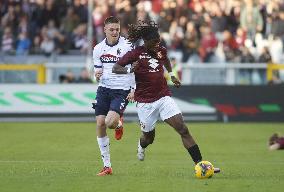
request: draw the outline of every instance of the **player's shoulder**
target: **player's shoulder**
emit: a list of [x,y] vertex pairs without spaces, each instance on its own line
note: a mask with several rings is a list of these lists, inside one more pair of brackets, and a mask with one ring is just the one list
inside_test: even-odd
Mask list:
[[104,40],[97,44],[95,46],[93,49],[94,50],[99,50],[103,47],[106,46],[106,39],[104,39]]
[[127,45],[125,46],[133,47],[133,45],[126,37],[122,36],[120,36],[119,41],[119,43],[123,44]]

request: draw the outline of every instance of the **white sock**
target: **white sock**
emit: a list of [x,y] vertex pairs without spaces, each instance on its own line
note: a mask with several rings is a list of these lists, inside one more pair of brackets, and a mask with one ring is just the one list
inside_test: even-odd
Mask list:
[[145,150],[145,149],[141,147],[140,143],[140,139],[139,138],[138,145],[138,152],[144,152]]
[[108,136],[104,136],[106,137],[100,138],[97,137],[98,144],[100,149],[101,155],[104,165],[104,167],[111,167],[110,156],[110,151],[109,146],[110,144]]

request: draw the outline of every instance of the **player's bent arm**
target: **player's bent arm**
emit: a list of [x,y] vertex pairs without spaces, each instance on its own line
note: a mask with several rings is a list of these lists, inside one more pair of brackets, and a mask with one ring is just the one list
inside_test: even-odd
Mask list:
[[113,73],[120,74],[126,74],[131,72],[131,69],[126,67],[124,67],[116,63],[113,67],[112,70]]
[[[169,74],[173,74],[172,73],[172,69],[169,58],[167,56],[164,63],[164,65]],[[171,75],[171,76],[172,76],[173,75]]]

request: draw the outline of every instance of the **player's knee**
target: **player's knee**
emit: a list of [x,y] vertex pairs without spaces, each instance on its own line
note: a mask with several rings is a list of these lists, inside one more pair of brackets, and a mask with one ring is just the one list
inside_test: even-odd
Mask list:
[[179,130],[178,128],[178,132],[182,137],[190,135],[189,134],[189,132],[187,127],[186,126],[182,126],[182,128],[181,126]]
[[109,119],[111,118],[105,120],[106,127],[107,127],[111,129],[115,129],[116,127],[118,122],[117,122],[113,119]]
[[104,128],[106,126],[104,121],[97,121],[96,123],[98,128]]

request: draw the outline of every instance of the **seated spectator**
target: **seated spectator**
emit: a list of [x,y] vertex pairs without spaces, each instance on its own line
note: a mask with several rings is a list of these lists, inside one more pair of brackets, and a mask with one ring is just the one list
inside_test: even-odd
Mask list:
[[41,52],[46,56],[51,56],[55,49],[55,44],[53,40],[53,38],[52,40],[49,36],[45,35],[43,36],[43,40],[40,45]]
[[57,52],[58,53],[63,53],[65,50],[65,36],[61,33],[57,27],[56,28],[55,21],[53,20],[49,20],[48,23],[48,25],[46,29],[46,32],[49,38],[53,40],[55,44],[55,49]]
[[269,50],[268,47],[263,47],[261,52],[261,56],[260,54],[258,61],[260,63],[268,63],[272,62],[272,58]]
[[187,62],[191,56],[199,54],[198,53],[199,43],[198,34],[195,27],[193,22],[188,22],[186,26],[185,36],[182,42],[182,54],[183,52],[182,62]]
[[79,49],[82,53],[86,53],[88,48],[87,30],[87,25],[85,24],[80,24],[74,31],[74,38],[73,42],[76,49]]
[[10,27],[6,27],[4,30],[4,33],[2,37],[1,47],[1,51],[5,54],[13,54],[14,52],[14,46],[13,48],[14,40],[12,34],[11,29]]
[[30,39],[27,37],[27,33],[26,32],[22,32],[21,34],[20,32],[19,38],[17,43],[16,52],[17,55],[24,55],[28,54],[29,50],[29,49],[31,45]]
[[276,133],[275,133],[269,138],[269,142],[268,144],[269,150],[279,150],[284,149],[284,136],[280,136]]
[[68,70],[66,74],[61,74],[59,77],[59,82],[64,84],[67,83],[74,83],[75,81],[75,77],[72,71]]
[[226,61],[234,61],[240,54],[239,47],[238,43],[237,43],[235,38],[230,31],[227,30],[223,32],[223,46],[224,52],[226,59]]
[[201,29],[202,36],[199,50],[200,56],[203,62],[211,62],[213,57],[215,56],[215,52],[218,42],[215,37],[211,30],[208,26],[203,26]]
[[79,83],[93,83],[89,76],[89,74],[86,68],[82,69],[82,70],[78,79],[76,82]]

